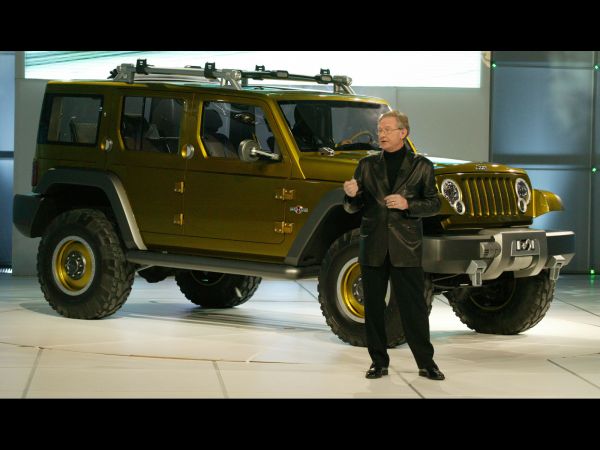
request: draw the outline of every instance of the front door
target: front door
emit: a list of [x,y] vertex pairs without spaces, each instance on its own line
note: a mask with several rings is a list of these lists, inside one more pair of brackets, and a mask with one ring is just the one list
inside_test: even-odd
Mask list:
[[[281,139],[273,125],[274,119],[265,104],[241,98],[233,101],[222,101],[205,97],[200,100],[200,120],[197,143],[202,153],[189,161],[186,177],[185,210],[185,236],[203,238],[205,248],[219,248],[219,241],[229,241],[228,248],[234,242],[245,243],[276,244],[284,241],[284,230],[276,228],[285,221],[285,201],[280,195],[290,174],[291,162],[278,143]],[[262,150],[284,156],[278,162],[261,158],[251,162],[241,160],[238,154],[239,144],[248,138],[258,142]]]

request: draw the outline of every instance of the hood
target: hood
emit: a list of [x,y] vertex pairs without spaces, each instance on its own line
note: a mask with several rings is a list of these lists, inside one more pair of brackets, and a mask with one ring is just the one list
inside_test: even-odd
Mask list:
[[435,174],[437,175],[457,173],[476,173],[483,174],[487,172],[492,173],[496,172],[525,174],[525,170],[513,168],[502,164],[482,161],[480,162],[474,162],[470,161],[446,158],[432,157],[426,155],[434,164]]
[[338,182],[342,182],[351,179],[353,175],[359,160],[368,155],[373,153],[373,151],[361,151],[354,150],[352,151],[342,151],[336,152],[334,156],[330,156],[322,155],[316,152],[302,153],[300,157],[300,163],[302,171],[307,179]]
[[[302,153],[300,159],[302,171],[307,179],[326,181],[341,182],[348,180],[352,177],[359,160],[366,156],[378,153],[380,151],[342,151],[336,152],[334,156],[330,156],[322,155],[316,152]],[[492,173],[496,172],[524,174],[525,170],[512,168],[508,166],[500,164],[488,162],[473,162],[455,159],[435,157],[424,155],[433,162],[436,175],[450,174],[455,173],[477,173],[482,174],[488,172]]]

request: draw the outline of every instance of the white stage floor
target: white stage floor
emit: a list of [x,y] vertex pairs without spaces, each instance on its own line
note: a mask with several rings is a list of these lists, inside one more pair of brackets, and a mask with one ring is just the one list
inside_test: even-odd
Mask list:
[[390,376],[368,381],[364,376],[370,362],[366,349],[346,345],[332,333],[321,314],[316,296],[317,280],[289,281],[264,280],[251,300],[237,308],[225,310],[202,310],[184,298],[172,278],[156,284],[150,284],[138,276],[128,302],[114,315],[102,320],[90,321],[66,319],[54,312],[44,300],[36,279],[0,274],[0,398],[441,398],[600,398],[600,281],[588,276],[560,275],[554,302],[546,316],[537,326],[520,335],[508,336],[478,334],[468,329],[454,314],[443,296],[436,297],[430,319],[436,361],[446,376],[446,381],[433,381],[418,376],[416,365],[406,345],[390,350]]

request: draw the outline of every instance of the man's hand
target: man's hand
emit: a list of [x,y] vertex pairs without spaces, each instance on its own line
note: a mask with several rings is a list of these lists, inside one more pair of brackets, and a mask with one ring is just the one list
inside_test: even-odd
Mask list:
[[357,181],[353,178],[351,180],[347,181],[344,182],[344,190],[345,194],[352,198],[354,198],[357,194],[359,189]]
[[408,209],[408,203],[405,197],[401,195],[397,194],[387,195],[384,199],[388,209],[397,209],[404,210]]

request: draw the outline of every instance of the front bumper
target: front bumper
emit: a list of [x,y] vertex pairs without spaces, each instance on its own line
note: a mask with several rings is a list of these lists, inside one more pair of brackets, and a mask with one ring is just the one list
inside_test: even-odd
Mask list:
[[549,269],[551,279],[557,280],[560,269],[572,261],[575,251],[575,234],[571,231],[549,231],[526,228],[486,229],[472,235],[425,236],[423,242],[423,267],[426,272],[448,274],[468,274],[474,286],[479,286],[483,280],[495,279],[506,271],[512,271],[516,277],[536,276],[542,269]]

